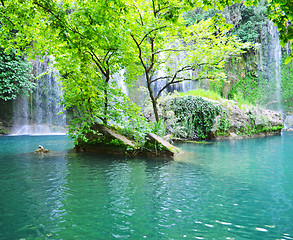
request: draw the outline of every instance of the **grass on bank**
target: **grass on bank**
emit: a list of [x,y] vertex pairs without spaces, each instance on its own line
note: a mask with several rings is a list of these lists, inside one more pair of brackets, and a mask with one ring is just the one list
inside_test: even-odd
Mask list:
[[[219,101],[223,100],[227,100],[227,99],[222,97],[219,93],[215,92],[212,90],[207,90],[199,88],[200,89],[189,90],[189,91],[184,93],[180,92],[176,93],[179,96],[184,96],[188,95],[195,96],[204,97],[212,100]],[[241,108],[242,105],[253,106],[255,106],[255,104],[251,103],[249,100],[245,99],[245,98],[242,92],[238,92],[238,94],[234,94],[233,100],[236,102],[237,102],[238,107]]]
[[195,96],[204,97],[213,100],[219,101],[225,99],[221,97],[220,94],[217,93],[211,90],[207,90],[199,88],[198,89],[190,90],[186,92],[176,92],[175,94],[179,96]]

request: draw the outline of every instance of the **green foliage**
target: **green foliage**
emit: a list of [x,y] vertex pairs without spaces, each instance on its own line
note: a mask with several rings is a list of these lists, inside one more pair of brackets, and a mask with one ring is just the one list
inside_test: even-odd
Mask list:
[[[268,16],[274,23],[278,28],[279,32],[279,37],[283,45],[288,42],[291,42],[293,39],[293,28],[292,24],[293,20],[293,2],[291,1],[277,0],[268,0]],[[291,53],[288,57],[286,61],[286,65],[287,64],[291,61],[293,57],[293,53]]]
[[145,139],[145,135],[147,132],[151,132],[151,123],[148,122],[144,116],[142,116],[140,110],[132,113],[135,113],[128,117],[123,119],[124,120],[119,126],[115,126],[117,132],[133,140],[140,146],[144,145]]
[[35,85],[32,81],[32,74],[30,74],[30,67],[29,63],[20,56],[15,50],[10,52],[9,54],[5,52],[3,48],[0,48],[0,99],[3,99],[5,101],[16,99],[17,96],[21,94],[27,94],[33,89]]
[[293,78],[292,74],[293,70],[293,62],[290,63],[286,65],[284,64],[282,64],[282,82],[281,86],[282,90],[282,105],[285,111],[292,114],[293,112]]
[[236,83],[231,89],[228,94],[228,99],[231,99],[236,101],[240,103],[241,104],[245,104],[249,105],[251,104],[255,104],[258,99],[260,94],[258,84],[258,78],[253,76],[249,73],[244,77],[246,78],[240,78]]
[[188,25],[192,25],[201,21],[202,20],[206,20],[216,15],[214,14],[221,12],[218,10],[214,9],[210,9],[205,11],[201,8],[197,8],[184,13],[183,16],[185,20]]
[[213,100],[219,100],[223,99],[218,93],[212,90],[207,90],[199,88],[198,89],[192,90],[190,90],[184,93],[185,92],[178,92],[174,94],[177,96],[195,96],[204,97]]
[[[169,95],[171,96],[164,97],[159,104],[162,110],[161,114],[163,119],[166,123],[167,131],[173,134],[178,137],[188,138],[193,139],[204,139],[209,137],[217,116],[221,113],[222,110],[220,106],[207,101],[200,97],[188,96],[183,96]],[[170,114],[171,116],[173,111],[173,123],[170,123]]]
[[242,3],[236,3],[232,5],[225,7],[222,12],[216,9],[212,9],[204,11],[200,8],[192,10],[184,14],[184,17],[188,25],[191,25],[198,22],[211,18],[220,13],[222,13],[227,22],[233,26],[229,31],[229,35],[235,35],[244,42],[250,42],[252,43],[261,42],[261,31],[265,26],[267,22],[267,11],[266,7],[261,4],[257,6],[247,6]]
[[[233,12],[236,12],[236,8],[238,11],[238,16],[235,17],[239,19],[240,20],[234,22],[233,24],[234,26],[231,31],[230,34],[235,35],[240,38],[243,42],[253,42],[251,43],[261,42],[261,33],[262,29],[264,29],[267,23],[267,20],[266,7],[261,5],[261,4],[255,7],[253,6],[246,6],[242,4],[236,4],[227,8],[229,9],[230,13],[229,15],[233,15]],[[233,19],[230,19],[229,20],[233,22]],[[230,18],[234,17],[230,16]]]
[[228,117],[226,112],[223,110],[222,109],[221,115],[218,120],[216,125],[216,129],[217,129],[215,133],[216,136],[225,136],[229,135],[228,131],[230,128],[230,121]]
[[155,153],[155,155],[158,155],[158,152],[160,152],[164,150],[166,150],[166,149],[162,144],[155,141],[153,143],[149,141],[144,144],[142,149],[145,150],[146,150],[150,152]]
[[[133,42],[131,46],[133,52],[136,53],[139,60],[140,67],[146,78],[146,83],[152,103],[155,116],[157,123],[159,120],[157,106],[157,101],[161,95],[170,85],[182,82],[188,80],[198,81],[204,79],[208,79],[217,80],[226,78],[224,69],[225,63],[232,55],[237,55],[243,52],[243,48],[249,48],[250,45],[241,43],[236,37],[226,35],[230,27],[220,15],[216,13],[212,18],[187,23],[182,15],[176,15],[172,20],[164,16],[172,9],[182,9],[182,14],[186,9],[181,1],[168,1],[164,2],[148,1],[137,1],[130,13],[133,17],[126,21]],[[157,91],[153,91],[153,85],[161,80],[165,80],[165,82]],[[200,2],[194,2],[198,7],[202,5]],[[191,76],[190,71],[197,73]]]
[[162,120],[161,118],[159,122],[156,122],[156,121],[152,123],[151,130],[152,133],[154,133],[159,136],[164,137],[166,134],[166,123],[162,121]]

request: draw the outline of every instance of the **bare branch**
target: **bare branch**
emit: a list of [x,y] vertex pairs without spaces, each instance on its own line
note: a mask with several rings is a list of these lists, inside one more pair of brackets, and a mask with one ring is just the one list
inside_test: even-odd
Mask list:
[[152,4],[154,16],[156,19],[156,11],[155,6],[155,2],[156,1],[152,0]]
[[103,65],[99,58],[98,58],[94,52],[90,49],[88,50],[90,51],[85,51],[90,54],[93,60],[104,76],[106,76],[106,69],[103,68]]
[[163,26],[153,29],[147,33],[145,35],[140,42],[139,44],[140,46],[145,39],[146,38],[147,38],[150,33],[151,35],[151,33],[156,31],[159,30],[166,28],[168,26]]
[[118,50],[118,49],[113,48],[109,48],[103,59],[103,62],[106,62],[110,60],[110,59],[114,53],[114,52]]
[[161,12],[161,11],[169,8],[169,6],[168,6],[161,8],[159,4],[159,9],[157,10],[155,14],[157,15],[155,16],[159,16],[157,14]]
[[181,79],[177,81],[173,81],[173,80],[170,82],[166,83],[166,85],[162,88],[160,90],[155,98],[155,100],[159,100],[158,99],[163,91],[168,87],[173,84],[180,83],[184,81],[197,81],[205,79],[213,79],[216,77],[212,76],[208,76],[204,77],[198,77],[194,79],[188,78],[175,78],[177,79]]
[[152,53],[151,58],[151,63],[147,70],[149,72],[152,70],[155,63],[155,54],[153,54],[154,50],[154,39],[152,38],[150,38],[151,50]]
[[145,70],[145,72],[147,72],[147,68],[144,62],[142,57],[142,53],[140,45],[136,39],[133,34],[130,34],[135,43],[136,44],[139,51],[139,58]]
[[3,12],[0,12],[2,16],[14,26],[16,25],[13,23],[11,19],[10,19],[6,16],[5,15]]
[[[141,23],[140,24],[143,26],[144,25],[142,16],[139,10],[135,4],[134,5],[134,6],[136,9],[139,15]],[[140,23],[138,21],[136,22]]]
[[171,76],[166,76],[164,77],[160,77],[153,80],[152,79],[150,83],[153,83],[160,80],[166,79],[170,79],[173,77]]

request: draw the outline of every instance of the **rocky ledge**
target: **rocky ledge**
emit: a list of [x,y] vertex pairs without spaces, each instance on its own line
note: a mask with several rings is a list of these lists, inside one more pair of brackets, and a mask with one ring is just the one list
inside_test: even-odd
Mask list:
[[132,140],[118,133],[113,129],[108,128],[104,125],[97,123],[91,127],[91,131],[86,135],[87,142],[79,140],[77,145],[74,147],[78,151],[82,151],[99,153],[108,154],[123,155],[132,156],[137,156],[141,155],[153,157],[163,157],[172,158],[177,156],[183,153],[182,150],[174,146],[155,134],[151,133],[146,133],[146,140],[143,146],[140,146]]
[[[221,114],[217,116],[215,122],[211,131],[211,135],[213,139],[229,138],[234,138],[234,139],[254,137],[261,136],[267,136],[280,134],[282,129],[284,128],[284,120],[280,113],[257,106],[239,105],[237,102],[229,100],[225,100],[221,101],[212,101],[213,103],[221,106],[223,110]],[[226,127],[220,124],[226,121],[227,123]]]
[[[161,98],[158,107],[159,115],[165,127],[166,135],[170,135],[172,139],[198,140],[212,140],[226,138],[246,138],[258,136],[264,136],[280,134],[284,126],[284,120],[280,113],[270,110],[264,109],[258,106],[249,106],[230,100],[222,99],[216,101],[201,97],[189,95],[180,95],[175,93]],[[154,117],[151,109],[146,109],[145,114],[151,121]]]

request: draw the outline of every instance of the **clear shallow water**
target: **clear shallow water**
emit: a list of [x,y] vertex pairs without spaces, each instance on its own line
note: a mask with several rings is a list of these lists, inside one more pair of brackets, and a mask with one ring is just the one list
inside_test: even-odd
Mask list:
[[[64,136],[18,136],[0,137],[0,239],[165,239],[293,239],[293,133],[285,133],[281,136],[234,141],[224,141],[211,145],[196,145],[188,143],[179,145],[186,153],[174,161],[166,161],[161,159],[126,158],[87,154],[78,154],[71,151],[73,143]],[[30,152],[34,151],[40,144],[53,151],[50,155],[41,156]]]

